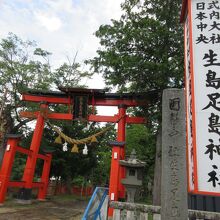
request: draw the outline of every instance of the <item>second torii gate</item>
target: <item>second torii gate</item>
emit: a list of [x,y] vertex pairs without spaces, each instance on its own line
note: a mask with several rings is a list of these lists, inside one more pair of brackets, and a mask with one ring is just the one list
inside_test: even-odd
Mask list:
[[[30,90],[22,94],[22,100],[24,101],[40,103],[40,110],[36,112],[21,112],[19,116],[29,118],[36,118],[37,120],[30,148],[32,150],[32,154],[28,157],[22,181],[24,181],[24,189],[31,190],[36,165],[36,161],[40,145],[44,127],[45,119],[72,120],[84,119],[93,122],[105,122],[118,123],[117,140],[112,147],[111,171],[110,175],[109,196],[111,200],[118,201],[119,198],[124,198],[125,194],[125,190],[120,180],[125,176],[124,168],[120,167],[119,160],[124,159],[125,155],[125,130],[126,124],[139,124],[146,123],[146,119],[142,117],[134,117],[126,115],[126,109],[129,107],[144,106],[148,104],[157,97],[157,92],[154,91],[146,93],[124,93],[120,94],[116,93],[107,93],[103,90],[97,89],[67,88],[59,86],[60,92],[55,92],[51,91],[47,92],[36,90]],[[118,114],[111,116],[94,115],[94,110],[95,106],[118,106]],[[64,113],[56,113],[49,110],[49,106],[53,104],[62,104],[68,106],[68,112]],[[92,106],[93,110],[92,114],[87,115],[87,107]],[[112,211],[110,210],[109,214],[112,215]]]

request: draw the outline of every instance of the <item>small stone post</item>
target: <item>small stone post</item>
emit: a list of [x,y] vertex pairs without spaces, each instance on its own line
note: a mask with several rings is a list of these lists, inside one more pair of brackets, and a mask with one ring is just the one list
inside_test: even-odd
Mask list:
[[179,89],[167,89],[163,91],[162,110],[162,168],[161,209],[161,220],[188,220],[187,193],[187,185],[186,162],[186,141],[185,132],[186,128],[185,123],[185,110],[184,95],[184,91]]

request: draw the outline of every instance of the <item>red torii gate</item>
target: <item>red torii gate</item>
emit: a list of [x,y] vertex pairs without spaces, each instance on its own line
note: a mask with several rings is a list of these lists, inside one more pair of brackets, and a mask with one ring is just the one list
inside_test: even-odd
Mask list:
[[[93,113],[85,116],[87,121],[98,122],[107,122],[118,123],[117,141],[115,143],[112,147],[112,154],[110,178],[109,193],[110,200],[118,201],[119,198],[124,198],[125,194],[125,190],[120,180],[125,176],[125,170],[119,164],[119,160],[124,159],[125,155],[125,130],[126,124],[136,124],[147,123],[144,117],[134,117],[126,115],[126,109],[129,107],[143,106],[148,104],[157,97],[157,93],[154,91],[146,93],[124,93],[120,94],[114,93],[106,93],[104,90],[96,89],[68,88],[60,87],[61,92],[47,92],[34,90],[30,90],[22,94],[22,100],[27,101],[40,103],[40,111],[34,112],[21,112],[19,116],[29,118],[36,118],[37,120],[30,148],[27,152],[22,151],[28,155],[23,177],[22,182],[18,182],[13,184],[9,181],[11,170],[13,160],[8,160],[9,156],[13,158],[12,154],[22,149],[17,147],[13,152],[8,151],[4,156],[4,161],[9,161],[6,163],[3,162],[0,173],[0,204],[4,202],[5,195],[8,187],[14,185],[12,186],[24,187],[29,193],[34,185],[39,185],[43,183],[33,183],[33,179],[36,166],[36,158],[43,157],[38,154],[44,127],[45,119],[50,119],[73,120],[82,117],[82,110],[80,107],[80,112],[73,112],[72,107],[75,108],[77,98],[84,97],[87,105],[92,105],[94,111],[95,106],[118,106],[118,114],[111,116],[106,116],[96,115]],[[44,199],[46,194],[45,188],[48,184],[51,155],[47,155],[48,158],[43,158],[47,162],[44,168],[42,176],[45,182],[44,193],[39,194],[38,199]],[[67,105],[69,109],[67,113],[59,113],[51,112],[48,106],[51,104],[62,104]],[[8,143],[12,141],[16,147],[18,140],[14,141],[9,136]],[[112,211],[110,210],[110,215],[112,215]]]

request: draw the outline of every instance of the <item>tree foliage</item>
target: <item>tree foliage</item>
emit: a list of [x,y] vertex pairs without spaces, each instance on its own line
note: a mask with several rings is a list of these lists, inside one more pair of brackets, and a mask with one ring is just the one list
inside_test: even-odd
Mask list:
[[[0,101],[2,108],[2,113],[7,106],[10,107],[10,112],[14,119],[15,117],[18,122],[22,122],[18,115],[18,111],[21,110],[22,105],[20,99],[20,92],[29,89],[34,89],[47,90],[55,88],[60,85],[65,86],[79,86],[80,80],[83,77],[87,77],[91,75],[87,72],[80,71],[80,65],[74,61],[75,62],[70,63],[64,62],[61,66],[54,70],[53,69],[50,64],[50,59],[51,53],[38,47],[34,41],[25,41],[21,39],[17,36],[11,33],[9,33],[8,37],[1,40],[0,45]],[[25,106],[31,108],[32,104]]]
[[146,198],[148,193],[148,185],[149,183],[153,184],[153,177],[155,158],[156,145],[155,141],[156,139],[154,134],[152,134],[152,131],[144,125],[128,125],[126,131],[126,155],[129,156],[133,149],[135,149],[137,156],[137,158],[145,162],[146,164],[144,168],[143,186],[144,192],[143,196]]
[[154,163],[155,145],[155,140],[154,136],[146,126],[142,125],[128,125],[126,131],[126,155],[129,155],[132,151],[132,149],[136,149],[135,150],[139,159],[142,160],[147,161],[146,167],[148,168],[146,169],[150,169]]
[[112,24],[108,25],[101,25],[95,35],[100,39],[101,48],[97,52],[99,55],[86,62],[90,63],[95,71],[102,73],[108,85],[118,87],[119,90],[126,91],[146,91],[154,89],[161,90],[168,87],[178,87],[182,86],[183,70],[183,55],[182,28],[179,22],[180,0],[170,1],[155,0],[151,1],[147,0],[126,0],[122,5],[123,14],[119,20],[112,20]]
[[25,124],[31,120],[24,120],[19,117],[19,111],[28,109],[32,110],[36,108],[36,105],[32,103],[22,103],[20,97],[21,97],[20,92],[23,92],[27,89],[33,89],[48,90],[56,88],[60,85],[65,86],[79,86],[80,80],[83,77],[88,77],[91,75],[87,72],[80,71],[80,65],[74,61],[73,63],[66,62],[56,69],[50,66],[50,59],[51,53],[38,47],[34,41],[24,40],[21,39],[13,33],[9,33],[8,38],[1,39],[0,44],[0,102],[1,106],[0,110],[1,126],[1,135],[3,138],[5,133],[18,132]]

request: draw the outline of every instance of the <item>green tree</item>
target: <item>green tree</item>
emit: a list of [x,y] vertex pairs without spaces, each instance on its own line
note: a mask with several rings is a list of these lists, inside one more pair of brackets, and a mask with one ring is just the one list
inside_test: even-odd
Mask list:
[[23,119],[19,117],[19,111],[28,109],[31,110],[38,109],[38,105],[31,103],[22,103],[20,97],[21,96],[19,92],[29,89],[49,90],[55,88],[61,84],[63,86],[79,86],[79,84],[81,77],[90,77],[89,73],[84,71],[80,71],[80,65],[74,61],[73,63],[66,62],[56,69],[52,68],[49,61],[50,59],[51,53],[38,47],[34,41],[24,40],[21,39],[13,33],[9,33],[7,38],[1,39],[0,44],[0,118],[0,162],[2,156],[5,144],[5,133],[15,133],[19,132],[23,134],[23,130],[28,131],[26,125],[31,119]]
[[17,132],[19,128],[27,123],[30,119],[22,120],[19,116],[18,110],[27,108],[21,105],[21,104],[19,91],[24,90],[27,88],[42,89],[47,89],[52,82],[50,66],[48,61],[50,53],[39,48],[37,48],[35,42],[31,41],[24,41],[17,36],[11,33],[9,33],[8,37],[4,39],[1,39],[0,46],[0,92],[1,114],[0,116],[1,122],[4,126],[1,127],[1,140],[0,138],[1,145],[0,150],[2,155],[5,143],[5,133]]
[[149,191],[148,187],[149,183],[153,184],[153,177],[155,158],[155,149],[156,151],[155,142],[155,136],[156,135],[152,134],[151,130],[144,125],[128,125],[126,129],[126,155],[129,156],[133,149],[135,149],[137,156],[137,158],[145,162],[146,162],[143,173],[143,190],[144,194],[141,196],[146,199],[149,194],[148,189]]
[[112,150],[110,146],[109,145],[109,141],[111,141],[115,140],[116,136],[116,132],[115,129],[112,129],[108,131],[101,137],[100,136],[99,142],[96,148],[96,153],[97,161],[96,165],[92,170],[91,174],[91,178],[93,185],[98,186],[105,186],[109,184],[110,169],[111,163],[111,158]]
[[148,128],[144,125],[128,125],[126,129],[126,154],[128,157],[134,148],[136,152],[138,159],[145,161],[146,161],[146,168],[150,170],[151,169],[153,164],[154,164],[155,144],[155,137]]
[[73,57],[72,61],[71,58],[67,57],[67,61],[63,63],[60,67],[55,70],[54,75],[54,83],[58,86],[60,85],[68,87],[75,87],[80,85],[80,81],[84,78],[89,78],[93,75],[87,71],[83,71],[80,69],[81,65],[80,64],[76,62],[77,54],[76,52],[74,59]]
[[127,0],[121,5],[123,14],[119,20],[112,20],[112,24],[108,25],[101,25],[95,35],[100,39],[101,49],[97,50],[98,56],[86,62],[91,64],[95,71],[102,73],[106,81],[107,85],[114,86],[123,91],[148,91],[154,89],[162,90],[168,87],[178,87],[182,86],[183,72],[183,45],[182,28],[179,22],[180,0],[173,1],[167,0],[155,0],[151,1],[147,0],[143,1],[137,0]]

